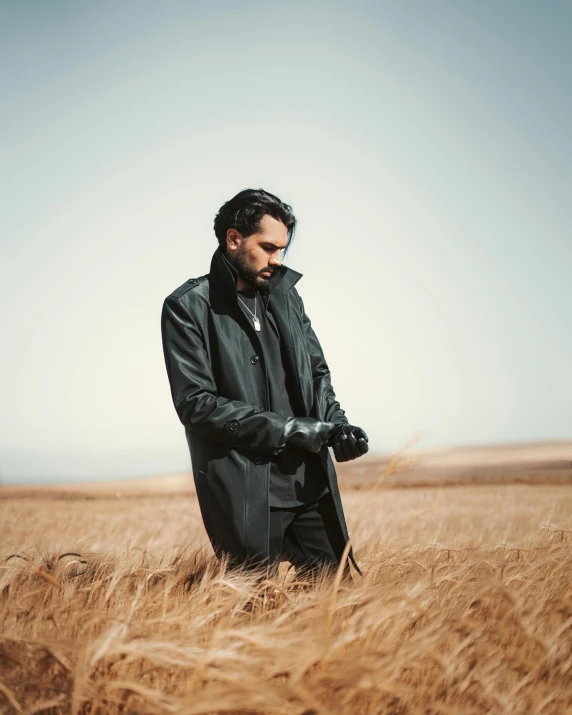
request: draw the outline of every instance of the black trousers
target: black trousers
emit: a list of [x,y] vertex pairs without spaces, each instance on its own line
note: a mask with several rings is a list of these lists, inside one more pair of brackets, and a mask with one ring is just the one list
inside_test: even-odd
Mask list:
[[[269,562],[269,575],[276,576],[281,561],[288,561],[295,567],[297,579],[314,578],[325,571],[331,576],[335,575],[341,559],[345,544],[339,525],[331,492],[328,491],[323,497],[310,503],[295,507],[270,507]],[[343,579],[351,581],[349,564],[347,558],[344,567]]]

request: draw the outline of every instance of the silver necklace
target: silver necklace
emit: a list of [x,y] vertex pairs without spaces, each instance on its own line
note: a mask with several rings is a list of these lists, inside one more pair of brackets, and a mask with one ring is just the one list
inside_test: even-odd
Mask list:
[[[253,317],[253,324],[256,331],[260,331],[261,329],[261,325],[259,320],[255,313],[252,312],[244,302],[237,293],[237,297],[246,308]],[[256,310],[256,300],[257,294],[255,290],[255,292],[255,312]]]

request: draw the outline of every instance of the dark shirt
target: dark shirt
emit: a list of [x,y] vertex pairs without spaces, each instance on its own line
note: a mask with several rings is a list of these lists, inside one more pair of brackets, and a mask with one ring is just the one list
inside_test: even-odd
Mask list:
[[[317,454],[312,453],[287,443],[285,449],[278,455],[272,457],[270,464],[269,506],[292,507],[314,501],[329,491],[323,468]],[[270,309],[265,308],[268,295],[252,287],[238,292],[238,296],[258,318],[262,328],[257,334],[261,342],[263,363],[268,377],[270,410],[288,416],[303,416],[296,414],[284,367],[280,336]],[[238,304],[252,323],[253,317],[239,299]]]

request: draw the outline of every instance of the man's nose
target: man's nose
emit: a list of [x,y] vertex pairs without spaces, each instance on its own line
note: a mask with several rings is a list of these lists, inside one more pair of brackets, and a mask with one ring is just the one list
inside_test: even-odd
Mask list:
[[276,251],[276,253],[271,255],[269,261],[270,265],[277,267],[281,265],[280,253]]

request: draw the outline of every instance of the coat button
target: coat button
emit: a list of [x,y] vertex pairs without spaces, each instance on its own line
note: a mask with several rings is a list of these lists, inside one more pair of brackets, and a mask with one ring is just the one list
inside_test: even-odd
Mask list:
[[261,457],[255,457],[253,461],[254,461],[254,463],[258,465],[262,464],[263,460],[263,458]]
[[259,361],[259,356],[257,355],[253,355],[252,357],[251,355],[250,362],[253,364],[257,364]]
[[236,420],[231,422],[230,421],[229,428],[231,431],[235,431],[238,429],[239,425],[239,424]]
[[191,279],[189,279],[188,282],[190,284],[194,284],[198,282],[198,280],[193,278]]

